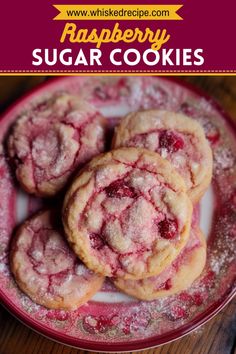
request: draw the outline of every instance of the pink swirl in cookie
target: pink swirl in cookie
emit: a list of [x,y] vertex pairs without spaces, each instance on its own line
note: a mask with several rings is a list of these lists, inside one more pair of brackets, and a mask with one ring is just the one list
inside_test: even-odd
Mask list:
[[39,104],[27,111],[17,120],[9,137],[8,142],[8,148],[9,154],[16,164],[16,175],[19,181],[25,190],[31,193],[41,196],[51,196],[55,194],[64,187],[72,173],[78,168],[93,157],[105,149],[105,119],[84,101],[79,100],[76,96],[72,96],[67,94],[58,94]]
[[193,202],[197,202],[203,194],[211,181],[212,171],[212,153],[201,126],[195,121],[181,114],[165,111],[152,110],[143,112],[132,113],[125,117],[117,128],[113,140],[113,147],[116,148],[125,146],[130,147],[139,147],[148,149],[159,153],[164,158],[168,159],[173,165],[184,179],[187,186],[189,195]]
[[17,283],[21,289],[37,303],[49,308],[58,308],[73,309],[78,307],[89,300],[96,292],[102,286],[103,278],[95,274],[84,266],[70,249],[63,237],[63,231],[56,221],[57,217],[54,213],[47,211],[37,215],[23,224],[17,231],[11,252],[11,268]]
[[162,159],[158,154],[142,149],[127,148],[116,150],[94,159],[75,180],[68,192],[65,199],[63,217],[66,234],[75,251],[90,269],[107,276],[117,276],[137,279],[158,273],[176,257],[187,241],[191,219],[192,205],[186,193],[185,185],[182,179],[166,160]]
[[197,225],[193,221],[190,236],[190,237],[185,247],[171,265],[170,265],[157,276],[150,277],[145,279],[137,280],[114,279],[114,284],[120,289],[126,293],[142,300],[153,300],[157,298],[168,296],[179,292],[188,288],[201,273],[206,263],[206,242],[204,236]]

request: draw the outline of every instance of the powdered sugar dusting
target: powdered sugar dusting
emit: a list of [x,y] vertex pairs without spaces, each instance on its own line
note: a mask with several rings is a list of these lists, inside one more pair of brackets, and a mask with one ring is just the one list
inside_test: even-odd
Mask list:
[[235,156],[234,156],[232,151],[228,148],[224,148],[220,147],[220,148],[215,151],[214,150],[214,155],[215,167],[216,173],[221,173],[223,169],[224,170],[232,168],[235,164]]

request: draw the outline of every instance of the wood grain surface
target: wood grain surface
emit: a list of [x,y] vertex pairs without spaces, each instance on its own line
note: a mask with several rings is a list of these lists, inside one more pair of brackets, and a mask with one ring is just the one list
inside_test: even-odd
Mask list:
[[[138,352],[136,353],[142,354],[236,354],[236,299],[234,299],[216,316],[206,324],[183,338],[169,344],[153,349]],[[34,332],[22,324],[0,306],[0,354],[80,354],[88,352],[71,348],[54,342]],[[202,77],[183,77],[182,79],[195,85],[214,97],[229,114],[236,120],[236,77],[206,76]],[[3,111],[12,102],[23,93],[24,93],[41,82],[50,79],[45,77],[0,77],[0,111]]]

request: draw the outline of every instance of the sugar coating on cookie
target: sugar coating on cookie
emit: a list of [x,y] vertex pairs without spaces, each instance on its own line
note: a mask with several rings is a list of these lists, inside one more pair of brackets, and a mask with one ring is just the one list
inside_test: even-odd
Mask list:
[[36,105],[32,108],[24,112],[16,121],[8,140],[8,148],[9,154],[16,166],[16,176],[22,186],[27,192],[42,196],[50,196],[54,195],[63,188],[71,174],[79,167],[99,153],[104,151],[105,145],[105,133],[106,121],[98,112],[85,101],[81,101],[78,97],[67,94],[55,94],[46,100]]
[[188,117],[182,114],[178,114],[173,112],[157,110],[149,110],[130,114],[121,120],[120,125],[116,128],[113,140],[113,148],[124,147],[139,147],[148,149],[159,153],[164,158],[168,159],[173,165],[184,179],[187,186],[189,196],[194,203],[199,200],[209,185],[212,177],[212,153],[210,147],[203,130],[199,123]]
[[178,256],[173,262],[173,263],[157,276],[139,280],[133,280],[115,279],[114,284],[122,291],[132,296],[142,300],[148,300],[150,301],[155,299],[172,295],[189,288],[194,281],[199,277],[203,270],[206,262],[206,243],[205,238],[199,227],[195,226],[191,228],[190,237],[187,244]]
[[117,276],[127,279],[138,279],[160,273],[165,267],[173,261],[186,243],[189,236],[192,210],[192,204],[187,195],[184,181],[167,160],[162,159],[158,154],[144,149],[130,148],[124,148],[111,151],[92,160],[73,182],[65,197],[63,212],[63,222],[67,237],[75,252],[89,268],[108,277]]
[[63,229],[61,225],[58,225],[57,218],[53,212],[46,211],[38,214],[24,223],[18,230],[14,238],[10,256],[11,268],[17,283],[21,290],[29,296],[35,302],[49,308],[74,309],[85,303],[101,288],[104,278],[87,269],[84,264],[80,261],[69,247],[63,235]]

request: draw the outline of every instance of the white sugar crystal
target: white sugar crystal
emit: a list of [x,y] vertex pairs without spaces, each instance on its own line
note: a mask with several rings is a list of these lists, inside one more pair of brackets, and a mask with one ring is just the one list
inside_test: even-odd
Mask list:
[[166,148],[162,148],[160,152],[162,158],[167,158],[168,154],[168,152]]
[[84,274],[86,269],[82,264],[78,264],[77,266],[76,264],[75,270],[75,274],[79,276],[85,275]]
[[43,255],[41,251],[35,250],[32,252],[32,256],[35,260],[39,260],[37,261],[41,260]]
[[191,167],[194,173],[195,172],[196,173],[199,169],[200,166],[199,163],[193,162],[191,163]]

